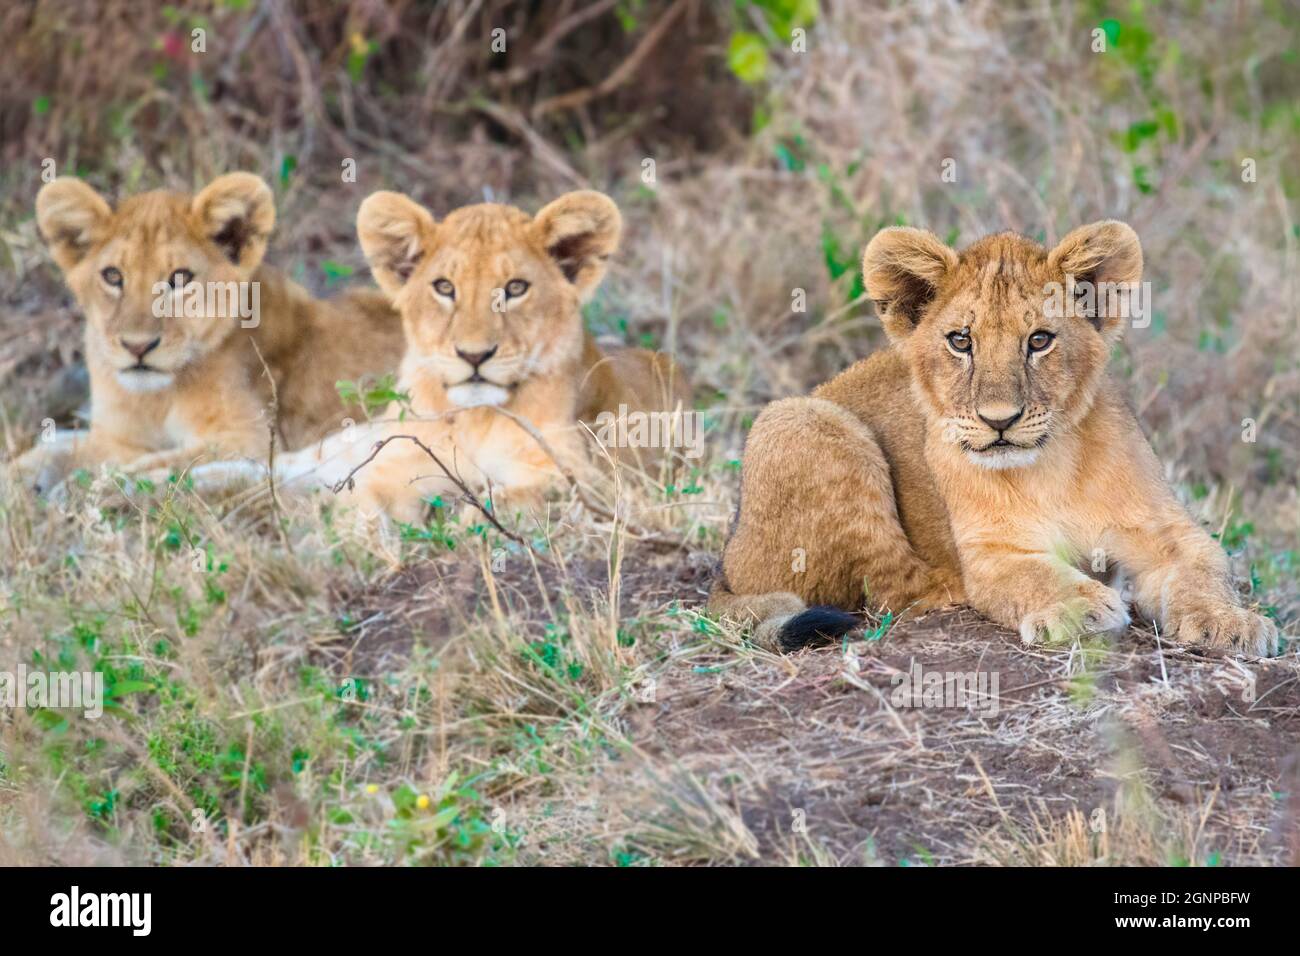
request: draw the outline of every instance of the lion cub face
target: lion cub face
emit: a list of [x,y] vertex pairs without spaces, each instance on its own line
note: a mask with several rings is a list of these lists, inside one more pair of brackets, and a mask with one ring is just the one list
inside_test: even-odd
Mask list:
[[1124,223],[1106,221],[1076,229],[1050,252],[1021,236],[1002,234],[986,237],[958,254],[929,232],[907,228],[885,229],[872,240],[864,255],[864,284],[880,308],[887,333],[908,359],[914,387],[932,424],[939,424],[940,441],[958,447],[970,463],[995,469],[1031,466],[1060,430],[1073,426],[1089,409],[1113,342],[1120,336],[1133,290],[1141,277],[1142,257],[1137,235]]
[[389,293],[402,316],[408,344],[407,363],[416,362],[444,389],[451,404],[463,407],[505,404],[524,381],[568,369],[581,355],[583,332],[579,307],[598,285],[621,232],[621,217],[614,203],[599,192],[581,191],[562,196],[533,216],[507,205],[483,204],[460,208],[439,222],[423,207],[397,192],[377,192],[366,199],[357,214],[360,243],[379,285]]
[[[195,197],[159,190],[126,199],[114,209],[88,185],[73,178],[60,178],[43,187],[36,200],[38,226],[86,318],[92,349],[113,368],[118,382],[129,391],[144,392],[168,388],[179,372],[200,362],[238,327],[241,319],[238,309],[231,310],[228,291],[246,283],[261,261],[275,217],[272,192],[260,178],[243,172],[221,176]],[[203,294],[205,289],[219,290],[217,297]]]

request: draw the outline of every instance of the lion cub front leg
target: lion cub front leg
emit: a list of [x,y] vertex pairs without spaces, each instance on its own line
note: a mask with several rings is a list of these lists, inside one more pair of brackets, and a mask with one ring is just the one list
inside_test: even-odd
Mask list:
[[1151,530],[1123,535],[1117,542],[1119,561],[1132,572],[1134,602],[1141,613],[1158,623],[1163,634],[1184,642],[1241,655],[1265,657],[1278,653],[1279,629],[1271,619],[1242,607],[1232,586],[1228,558],[1221,545],[1180,511],[1166,516]]
[[89,432],[84,430],[71,430],[63,429],[50,441],[40,440],[30,449],[14,460],[10,466],[17,482],[43,495],[73,470],[79,449],[87,440]]
[[76,432],[58,457],[58,467],[36,477],[38,493],[44,494],[52,504],[61,507],[67,502],[74,472],[83,469],[94,471],[104,464],[114,465],[149,453],[130,438],[104,428],[96,428],[93,423],[88,432]]
[[1027,552],[1009,545],[989,543],[962,549],[962,559],[967,595],[971,605],[997,623],[1017,630],[1025,644],[1068,642],[1088,634],[1119,634],[1128,626],[1130,619],[1124,598],[1112,588],[1085,575],[1064,558],[1041,552]]

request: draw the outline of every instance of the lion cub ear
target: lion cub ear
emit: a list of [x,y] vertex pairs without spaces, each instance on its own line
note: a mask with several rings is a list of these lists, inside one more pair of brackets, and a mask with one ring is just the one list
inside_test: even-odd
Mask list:
[[906,227],[890,227],[879,232],[866,247],[863,259],[863,281],[868,294],[876,303],[887,333],[895,341],[903,339],[915,329],[926,306],[935,297],[939,284],[947,273],[959,263],[957,254],[932,233],[921,229]]
[[403,194],[389,191],[378,191],[367,197],[360,206],[357,217],[357,232],[364,255],[379,286],[392,297],[405,285],[425,254],[426,244],[432,242],[437,229],[437,222],[429,211]]
[[219,247],[230,261],[245,270],[251,271],[261,263],[269,236],[275,225],[274,197],[270,188],[259,176],[244,172],[221,175],[195,196],[191,204],[191,212],[203,233]]
[[48,246],[56,263],[65,272],[77,265],[89,250],[113,214],[109,205],[90,185],[71,177],[60,177],[42,187],[36,198],[36,216],[39,230]]
[[1092,303],[1083,314],[1102,334],[1122,332],[1124,318],[1141,305],[1132,298],[1140,293],[1138,288],[1143,272],[1143,256],[1138,235],[1129,225],[1115,220],[1106,220],[1077,228],[1066,235],[1048,255],[1048,268],[1067,276],[1067,294],[1084,297],[1079,302]]
[[533,225],[544,248],[570,282],[577,288],[580,298],[584,300],[592,294],[604,276],[608,257],[616,250],[621,236],[622,224],[621,215],[614,201],[600,192],[583,190],[568,193],[551,202],[535,215]]

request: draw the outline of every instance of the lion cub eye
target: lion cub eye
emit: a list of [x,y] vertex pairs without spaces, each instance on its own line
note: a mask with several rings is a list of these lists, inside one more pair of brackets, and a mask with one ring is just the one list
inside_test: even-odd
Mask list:
[[454,299],[455,293],[455,288],[452,282],[445,278],[438,278],[433,283],[433,288],[436,293],[444,297]]
[[1032,334],[1028,340],[1028,347],[1030,352],[1040,352],[1044,350],[1053,342],[1055,337],[1052,333],[1044,331],[1039,331]]
[[512,279],[505,285],[504,290],[507,298],[517,298],[525,294],[531,286],[526,280],[518,279]]
[[188,286],[194,279],[194,273],[187,269],[178,269],[169,277],[169,284],[175,289],[182,289]]
[[947,336],[947,340],[951,348],[955,351],[961,353],[968,353],[971,349],[971,337],[966,331],[954,331]]
[[107,267],[101,271],[101,278],[110,286],[116,288],[121,288],[123,283],[123,277],[121,271],[114,267]]

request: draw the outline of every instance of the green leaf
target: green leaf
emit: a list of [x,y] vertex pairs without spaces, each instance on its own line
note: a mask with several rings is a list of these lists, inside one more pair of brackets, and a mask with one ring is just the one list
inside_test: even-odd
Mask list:
[[392,798],[395,809],[399,812],[407,811],[408,812],[414,808],[419,795],[407,784],[403,784],[393,793]]
[[1144,141],[1157,135],[1161,127],[1156,121],[1147,120],[1131,124],[1123,137],[1122,146],[1126,152],[1135,152]]
[[351,277],[355,271],[354,267],[349,265],[331,260],[326,260],[321,263],[321,267],[325,274],[327,287],[344,278]]
[[371,55],[378,50],[378,42],[371,40],[367,41],[359,38],[353,42],[353,48],[350,52],[347,61],[347,71],[353,83],[360,82],[365,66]]
[[747,84],[755,84],[763,80],[767,71],[769,59],[767,49],[762,37],[755,33],[742,31],[732,35],[729,44],[727,60],[728,66],[737,77]]
[[1150,171],[1148,167],[1144,165],[1134,165],[1133,172],[1135,185],[1142,194],[1149,194],[1153,191],[1153,187],[1150,181]]
[[114,698],[119,698],[133,693],[152,692],[156,689],[151,681],[131,680],[118,682],[113,684],[109,695]]
[[456,806],[452,806],[445,809],[441,810],[430,819],[429,826],[435,830],[440,830],[453,822],[460,813],[460,809]]
[[43,708],[32,711],[32,719],[45,730],[60,734],[67,731],[69,725],[66,716],[50,709]]
[[802,159],[794,154],[784,143],[778,143],[775,148],[775,151],[782,168],[788,171],[801,171],[804,167],[804,163]]
[[335,383],[336,390],[341,400],[346,403],[358,402],[360,399],[360,392],[357,383],[349,380],[340,380]]

